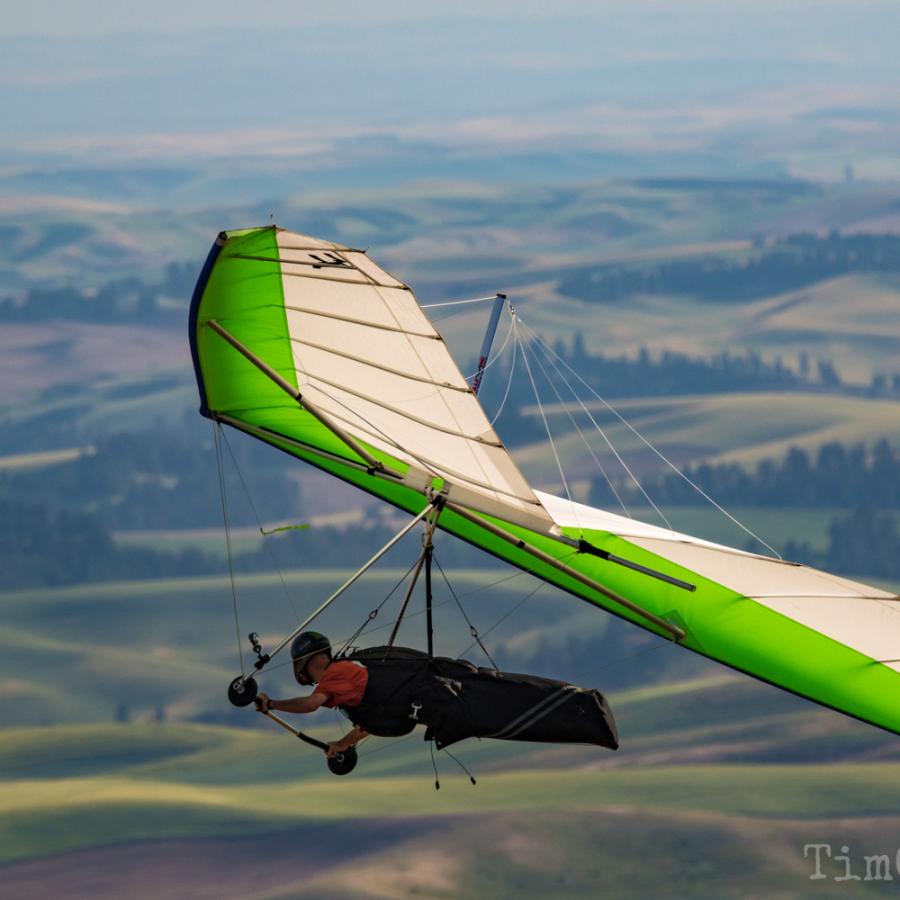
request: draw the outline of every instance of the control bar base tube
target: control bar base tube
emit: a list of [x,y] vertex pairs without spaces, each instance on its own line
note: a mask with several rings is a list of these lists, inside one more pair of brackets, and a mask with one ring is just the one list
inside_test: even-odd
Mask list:
[[446,506],[461,517],[513,545],[589,588],[599,593],[669,633],[676,640],[682,640],[687,633],[681,628],[652,613],[584,575],[580,572],[502,528],[460,506],[448,501]]
[[311,737],[296,729],[283,719],[271,712],[268,711],[264,714],[283,728],[288,731],[301,740],[308,744],[324,751],[328,749],[328,745],[323,742]]

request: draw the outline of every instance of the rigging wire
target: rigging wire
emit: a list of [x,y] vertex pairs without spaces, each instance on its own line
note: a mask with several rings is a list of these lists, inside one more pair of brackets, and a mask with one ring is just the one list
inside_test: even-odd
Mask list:
[[[543,580],[539,580],[539,583],[527,594],[505,613],[485,631],[481,635],[482,638],[486,637],[501,624],[518,610],[528,600],[534,596],[549,583]],[[485,587],[490,587],[503,581],[525,574],[533,574],[524,570],[520,572]],[[560,562],[565,562],[578,555],[579,551],[576,550],[560,558]],[[457,656],[461,657],[476,645],[473,641]],[[472,591],[462,596],[467,596],[476,591]]]
[[541,344],[544,351],[557,359],[610,412],[662,461],[674,472],[685,481],[719,511],[748,535],[770,551],[779,560],[783,559],[780,553],[758,535],[742,523],[718,503],[688,476],[683,472],[648,440],[593,388],[560,356],[536,336],[537,341]]
[[594,672],[604,671],[636,657],[658,651],[667,647],[672,647],[672,641],[665,639],[658,643],[633,651],[625,655],[609,661],[604,664],[593,669]]
[[[327,391],[318,384],[312,386],[324,396],[347,411],[350,415],[359,419],[379,434],[383,440],[391,446],[410,456],[429,473],[436,477],[440,477],[438,472],[427,463],[386,434],[379,426]],[[316,378],[308,373],[303,373],[310,381]]]
[[[279,669],[284,668],[293,664],[293,660],[287,660],[280,663],[274,663],[266,665],[266,671],[270,673]],[[405,616],[406,620],[425,615],[426,611],[424,607],[408,612]],[[367,632],[370,635],[393,627],[393,623],[388,623],[374,628]],[[449,598],[433,603],[433,610],[452,603],[452,599]],[[335,644],[346,644],[354,639],[352,634],[350,638],[343,638],[335,640]]]
[[[360,758],[367,758],[390,749],[393,749],[400,744],[419,736],[414,732],[404,737],[391,739],[359,754]],[[364,738],[357,746],[369,740],[369,738]]]
[[605,470],[579,425],[543,365],[538,355],[534,353],[534,359],[558,400],[562,409],[564,410],[595,463],[599,469],[626,515],[630,517],[628,509]]
[[[441,470],[437,463],[429,462],[415,452],[404,447],[395,440],[391,438],[377,425],[318,385],[311,385],[320,393],[349,412],[351,416],[359,419],[371,428],[376,434],[371,436],[376,437],[380,436],[389,444],[410,457],[425,470],[432,475],[449,481],[457,477],[467,481],[471,484],[487,489],[492,492],[513,497],[518,500],[530,503],[536,506],[540,505],[537,500],[530,500],[503,488],[483,482],[478,481],[473,477],[460,474],[448,469]],[[339,413],[329,412],[329,414],[350,424],[355,424],[352,419],[346,418]],[[311,382],[316,378],[307,374]]]
[[507,384],[501,401],[498,409],[490,421],[492,426],[496,423],[504,408],[509,395],[515,370],[517,351],[519,340],[518,332],[516,322],[516,315],[514,311],[511,311],[511,328],[513,332],[512,356]]
[[[485,638],[495,629],[523,606],[525,602],[537,594],[547,583],[541,580],[540,583],[536,586],[505,613],[483,633],[482,638]],[[459,659],[471,650],[476,645],[474,641],[466,647],[457,655]]]
[[556,447],[549,426],[531,369],[528,360],[526,345],[523,343],[521,348],[523,360],[543,422],[566,494],[571,505],[572,498]]
[[300,617],[286,584],[284,577],[275,557],[270,543],[267,538],[270,533],[264,531],[261,520],[240,467],[227,436],[223,429],[221,436],[244,491],[260,531],[263,536],[263,544],[275,569],[283,589],[284,594],[295,620],[299,621]]
[[[640,492],[670,530],[671,526],[667,518],[651,498],[627,463],[615,447],[603,428],[599,424],[556,365],[551,357],[550,362],[554,369],[573,395],[591,422],[600,434],[609,448]],[[546,352],[547,346],[544,341],[523,322],[522,327],[532,335],[532,340]],[[553,353],[556,358],[561,359],[557,354]]]
[[485,297],[461,300],[436,302],[428,304],[420,304],[420,309],[426,309],[464,305],[490,301],[494,301],[498,298],[496,294],[489,297]]
[[[581,524],[577,505],[574,502],[563,474],[561,464],[554,446],[554,452],[566,492],[579,534],[583,537],[584,530]],[[562,403],[561,397],[552,382],[548,377],[545,371],[541,365],[541,369],[549,383],[551,388],[556,395],[558,400]],[[522,352],[527,368],[528,367],[527,354],[527,348],[523,343]],[[541,413],[549,435],[549,426],[542,408]],[[533,354],[535,362],[540,366],[540,361],[536,354]],[[534,387],[535,381],[532,377],[532,384]],[[537,391],[535,386],[535,394],[537,397]],[[540,408],[540,399],[538,399],[538,404]],[[530,368],[529,370],[529,376],[531,376]],[[565,404],[562,405],[565,410]],[[576,431],[578,427],[576,423]]]
[[470,635],[474,640],[491,663],[495,670],[499,671],[499,668],[494,660],[482,642],[477,629],[473,625],[439,562],[433,553],[432,560],[437,567],[447,587],[456,603],[466,622],[469,627]]
[[218,477],[226,543],[226,551],[233,606],[236,640],[242,679],[246,678],[246,674],[243,657],[240,626],[233,565],[233,557],[229,524],[228,518],[223,456],[221,448],[220,438],[221,424],[213,422],[214,445],[216,453]]
[[[510,312],[511,318],[509,327],[503,340],[499,348],[491,353],[482,373],[497,362],[503,354],[505,349],[513,336],[514,316],[512,309],[512,305],[508,302],[504,305]],[[450,304],[435,304],[419,307],[423,309],[431,308],[432,306],[453,305],[460,303],[464,303],[481,302],[479,301],[455,301]],[[463,376],[464,379],[467,383],[477,376],[478,372]],[[433,318],[432,321],[441,321],[441,318]],[[493,300],[497,298],[494,297],[489,298],[481,298]]]
[[[365,629],[370,622],[375,619],[382,608],[409,576],[418,563],[418,558],[409,567],[390,591],[374,609],[370,611],[367,617],[355,632],[343,642],[338,653],[334,656],[339,658],[346,651]],[[385,629],[391,625],[384,625]]]
[[[457,595],[447,582],[454,599],[459,605],[460,600],[524,576],[534,576],[526,570],[520,570],[473,588]],[[546,586],[546,582],[540,580],[538,585],[488,629],[482,636],[486,636],[514,612],[528,599],[533,596],[542,588]],[[406,571],[390,592],[379,605],[379,610],[404,582],[418,562],[417,559]],[[339,655],[362,633],[358,630],[348,638],[336,640],[334,644],[342,644]],[[407,613],[405,618],[409,619],[424,615],[427,611],[425,607]],[[267,666],[267,671],[271,672],[292,664],[292,660]],[[368,633],[370,635],[393,627],[391,622],[371,629]],[[451,598],[433,602],[433,610],[452,603]],[[365,628],[374,617],[370,613],[361,628]],[[477,642],[473,641],[459,656],[476,646]],[[563,557],[563,561],[573,558],[578,552],[574,552]],[[482,648],[488,659],[492,659],[486,649]],[[440,567],[435,555],[433,561]],[[447,581],[446,575],[442,572],[443,578]]]
[[468,591],[464,592],[459,595],[462,598],[469,597],[482,591],[487,590],[505,582],[527,575],[533,575],[526,570],[522,569],[509,575],[504,576],[496,580],[485,585],[480,585]]

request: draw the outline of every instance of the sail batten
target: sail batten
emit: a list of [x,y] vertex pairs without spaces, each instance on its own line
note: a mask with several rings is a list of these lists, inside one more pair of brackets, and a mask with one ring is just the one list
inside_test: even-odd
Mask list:
[[[197,316],[198,327],[214,310],[238,339],[269,365],[278,356],[273,368],[325,415],[335,419],[354,439],[373,444],[396,461],[431,471],[450,491],[464,489],[482,512],[514,515],[526,510],[530,522],[537,516],[549,527],[552,523],[496,433],[443,342],[407,287],[360,252],[273,227],[233,236],[226,235]],[[227,377],[219,379],[220,399],[209,409],[261,425],[260,416],[246,416],[253,407],[296,420],[294,428],[303,429],[304,411],[286,412],[284,401],[247,374],[198,332],[196,339],[202,369],[204,358],[218,358]],[[284,270],[287,264],[327,267],[329,279],[295,279]],[[251,383],[257,386],[255,401],[249,396]],[[279,431],[291,433],[282,422]]]

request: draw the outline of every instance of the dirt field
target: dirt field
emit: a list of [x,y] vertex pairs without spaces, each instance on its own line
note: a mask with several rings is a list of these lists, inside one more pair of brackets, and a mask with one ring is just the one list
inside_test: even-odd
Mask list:
[[383,821],[330,823],[244,839],[142,842],[127,845],[73,852],[9,865],[0,870],[0,897],[127,898],[131,900],[156,900],[167,897],[190,898],[256,898],[322,874],[328,869],[392,846],[410,836],[433,830],[437,822],[394,823]]

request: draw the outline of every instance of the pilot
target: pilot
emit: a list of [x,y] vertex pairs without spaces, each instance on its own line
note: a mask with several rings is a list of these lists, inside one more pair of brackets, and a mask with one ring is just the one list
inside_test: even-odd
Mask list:
[[[307,696],[281,700],[273,699],[264,693],[259,693],[255,699],[257,710],[263,714],[271,710],[292,713],[311,713],[323,706],[327,708],[339,707],[351,709],[361,704],[368,684],[369,672],[364,666],[349,660],[333,660],[330,641],[326,636],[314,631],[304,631],[292,641],[291,650],[295,678],[302,685],[315,685],[314,691]],[[359,741],[368,736],[368,732],[359,726],[355,726],[340,740],[328,743],[326,755],[330,758],[355,746]]]

